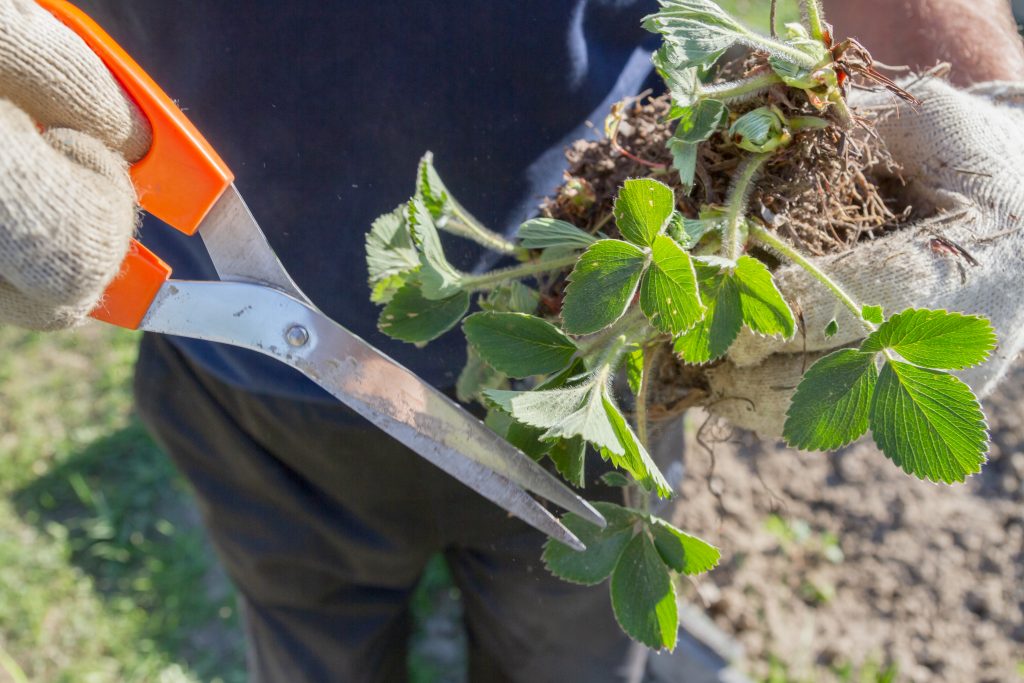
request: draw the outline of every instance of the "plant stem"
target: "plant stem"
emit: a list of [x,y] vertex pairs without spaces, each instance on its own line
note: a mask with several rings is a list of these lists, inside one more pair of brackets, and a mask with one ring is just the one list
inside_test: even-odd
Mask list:
[[646,319],[640,307],[633,306],[623,316],[609,327],[596,333],[578,345],[579,349],[578,356],[584,359],[594,354],[594,350],[607,344],[616,337],[624,335],[631,336],[634,329],[642,322],[646,323]]
[[701,89],[701,96],[722,101],[726,103],[733,103],[753,98],[773,86],[784,81],[774,72],[770,71],[749,78],[705,87]]
[[848,130],[852,128],[856,125],[853,115],[841,92],[835,91],[829,98],[830,103],[834,106],[837,117],[841,126],[844,130]]
[[802,5],[809,30],[813,38],[824,43],[825,33],[823,19],[820,6],[818,0],[801,0]]
[[514,254],[517,249],[516,245],[499,234],[489,229],[474,217],[460,204],[452,198],[449,198],[452,214],[455,221],[450,221],[443,229],[471,240],[495,252],[506,254]]
[[802,268],[832,292],[865,328],[869,333],[875,331],[876,326],[863,318],[862,307],[833,280],[791,245],[777,235],[759,226],[753,225],[751,229],[751,236],[767,245],[794,263]]
[[749,46],[785,57],[790,62],[810,68],[814,68],[818,65],[817,61],[807,53],[793,47],[781,40],[776,40],[760,34],[745,30],[746,40],[742,41]]
[[464,291],[472,292],[477,291],[487,291],[512,280],[518,280],[549,272],[560,270],[573,265],[579,260],[579,255],[574,253],[556,259],[531,261],[519,265],[493,271],[479,275],[467,275],[461,279],[461,286]]
[[[644,350],[644,366],[639,390],[636,397],[635,414],[636,426],[638,439],[645,450],[650,451],[650,445],[649,424],[647,411],[648,395],[651,382],[651,375],[657,366],[657,362],[660,356],[661,346],[653,351],[651,346],[647,346]],[[641,510],[646,513],[650,512],[651,496],[637,485],[634,490]]]
[[745,244],[741,237],[741,228],[745,218],[745,210],[753,180],[764,164],[771,155],[766,153],[752,156],[745,160],[741,166],[740,172],[727,200],[727,221],[723,243],[723,250],[726,257],[734,261],[741,256]]

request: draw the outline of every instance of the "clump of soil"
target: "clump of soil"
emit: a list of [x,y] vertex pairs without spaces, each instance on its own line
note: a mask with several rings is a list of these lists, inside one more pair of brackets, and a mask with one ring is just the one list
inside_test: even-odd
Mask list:
[[[883,236],[918,218],[906,197],[900,169],[874,131],[870,113],[854,111],[858,126],[844,133],[835,127],[797,132],[792,143],[770,159],[756,181],[748,204],[748,215],[778,233],[802,251],[815,257],[852,250],[858,243]],[[724,205],[738,165],[749,156],[721,130],[700,146],[694,187],[688,194],[683,187],[666,145],[677,124],[664,121],[672,103],[668,95],[649,97],[645,95],[618,105],[606,125],[611,134],[600,140],[578,140],[566,152],[569,165],[563,186],[540,206],[543,216],[565,220],[587,231],[620,237],[612,219],[612,207],[621,184],[629,178],[653,177],[676,189],[677,207],[687,218],[698,218],[702,206]],[[650,402],[652,415],[664,418],[677,415],[707,399],[707,383],[701,370],[687,367],[672,354],[663,354]],[[802,93],[780,84],[754,100],[731,108],[733,119],[755,108],[767,105],[777,106],[786,117],[821,116]],[[753,76],[768,69],[766,54],[752,52],[726,64],[721,73],[731,79]],[[557,316],[567,273],[541,282],[547,313]],[[760,250],[755,254],[771,266],[776,264],[774,255]]]
[[808,454],[766,444],[745,433],[733,433],[728,441],[715,444],[713,456],[697,442],[697,418],[686,441],[686,473],[674,522],[722,547],[723,564],[687,588],[686,599],[703,606],[719,626],[735,636],[746,648],[747,669],[760,681],[772,670],[788,672],[785,680],[831,683],[862,680],[858,675],[843,676],[843,669],[895,665],[899,673],[895,680],[908,683],[1007,683],[1020,679],[1024,655],[1024,451],[1024,366],[1020,366],[985,403],[994,445],[984,471],[961,486],[943,486],[911,479],[866,442],[833,454]]

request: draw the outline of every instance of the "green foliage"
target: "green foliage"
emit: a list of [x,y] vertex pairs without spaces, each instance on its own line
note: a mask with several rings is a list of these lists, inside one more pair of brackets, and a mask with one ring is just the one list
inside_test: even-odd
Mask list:
[[792,139],[792,135],[778,111],[769,107],[761,107],[748,112],[737,119],[729,129],[729,135],[732,141],[740,148],[758,154],[774,151],[790,143]]
[[613,213],[618,228],[626,239],[638,246],[650,246],[662,230],[675,208],[675,197],[671,189],[662,183],[651,179],[631,179],[625,181],[615,201]]
[[563,579],[586,585],[596,585],[611,576],[610,589],[613,607],[617,620],[628,635],[655,650],[674,649],[678,631],[678,618],[673,573],[695,575],[708,571],[717,565],[721,554],[718,550],[700,539],[685,533],[663,520],[639,511],[607,503],[595,503],[608,522],[607,528],[601,529],[571,514],[561,520],[588,546],[585,552],[576,552],[552,539],[547,542],[543,559],[549,570]]
[[586,334],[596,332],[610,325],[623,316],[630,304],[639,284],[647,259],[643,249],[624,241],[607,239],[597,242],[584,252],[570,275],[562,308],[563,329],[570,334]]
[[376,303],[387,303],[393,295],[407,281],[409,273],[414,273],[419,267],[420,261],[405,220],[405,207],[399,207],[375,220],[366,238],[366,247],[369,282],[373,291],[371,299]]
[[676,335],[686,332],[700,321],[705,311],[699,295],[696,275],[691,257],[674,241],[665,235],[657,235],[652,246],[650,266],[644,275],[640,290],[640,306],[654,325],[666,333]]
[[[989,322],[981,318],[936,310],[909,309],[890,318],[864,341],[859,350],[846,349],[830,354],[813,365],[804,376],[789,409],[784,434],[788,443],[798,448],[826,450],[837,448],[859,438],[870,427],[875,441],[884,454],[909,473],[937,482],[953,483],[981,470],[987,448],[986,424],[978,400],[964,382],[942,370],[962,368],[983,362],[994,347],[995,337]],[[892,351],[917,364],[896,361]],[[880,358],[883,364],[880,373],[876,367]]]
[[925,367],[938,369],[957,370],[968,368],[984,362],[996,344],[996,336],[989,322],[984,318],[937,310],[911,309],[893,316],[868,337],[862,347],[864,351],[878,352],[886,348],[891,349],[910,362]]
[[543,249],[555,247],[568,247],[586,249],[598,239],[567,222],[548,218],[536,218],[522,224],[519,230],[518,237],[520,241],[520,246],[527,249]]
[[675,588],[669,571],[646,532],[633,537],[624,549],[612,574],[611,587],[612,604],[617,621],[631,637],[655,650],[675,648],[678,630],[678,618]]
[[870,409],[870,423],[875,442],[886,455],[906,471],[919,477],[947,483],[963,481],[967,475],[979,472],[984,463],[987,450],[987,435],[985,419],[977,399],[967,385],[957,378],[946,373],[889,360],[883,365]]
[[459,292],[449,298],[440,300],[426,297],[417,282],[409,282],[402,286],[393,296],[382,312],[378,324],[380,330],[393,338],[412,343],[425,343],[437,338],[457,324],[468,310],[470,301],[469,295],[464,292]]
[[552,324],[534,316],[518,313],[480,312],[467,317],[462,325],[467,339],[481,357],[492,367],[510,377],[521,378],[552,373],[565,367],[577,351],[576,344]]

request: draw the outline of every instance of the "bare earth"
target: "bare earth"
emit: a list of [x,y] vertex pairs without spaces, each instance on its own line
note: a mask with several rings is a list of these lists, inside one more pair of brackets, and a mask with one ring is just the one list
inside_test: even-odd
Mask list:
[[[1006,683],[1024,680],[1024,466],[1024,369],[1022,365],[986,403],[994,444],[987,467],[964,485],[949,487],[919,481],[904,474],[867,440],[834,455],[808,454],[757,442],[750,434],[732,434],[729,442],[714,445],[716,465],[710,478],[711,455],[696,442],[697,418],[686,445],[687,473],[675,522],[723,548],[723,565],[689,589],[688,599],[703,604],[716,623],[745,645],[751,675],[765,676],[771,655],[786,663],[793,681],[840,681],[831,668],[846,662],[897,662],[900,680],[917,682]],[[782,532],[768,521],[773,514],[786,521]],[[827,539],[834,533],[841,555]]]

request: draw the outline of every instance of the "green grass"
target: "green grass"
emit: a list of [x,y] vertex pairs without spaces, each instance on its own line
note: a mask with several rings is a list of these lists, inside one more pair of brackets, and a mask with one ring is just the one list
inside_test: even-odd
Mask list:
[[215,571],[182,481],[131,413],[130,381],[138,335],[92,326],[72,333],[41,335],[0,328],[0,523],[0,681],[116,683],[136,681],[234,683],[244,681],[242,648],[231,590]]

